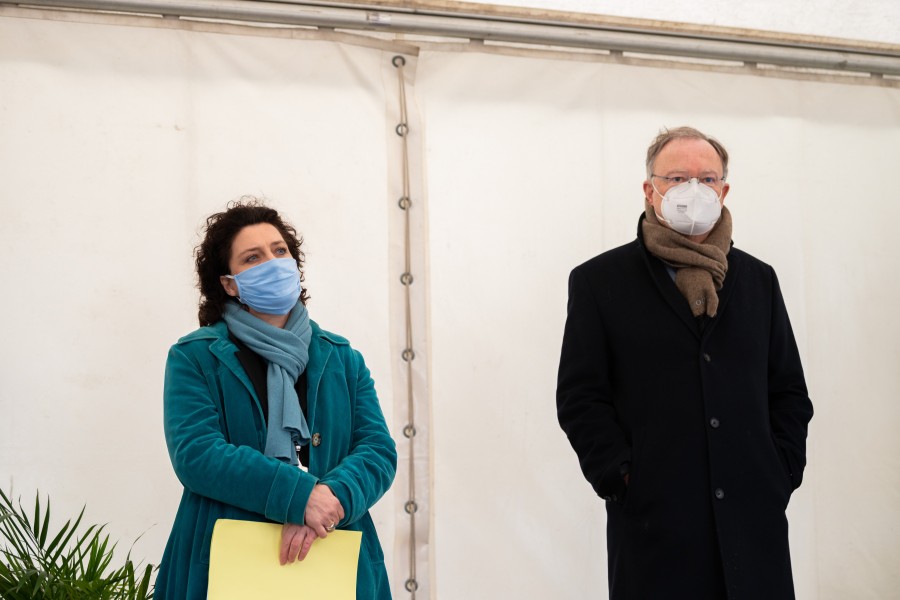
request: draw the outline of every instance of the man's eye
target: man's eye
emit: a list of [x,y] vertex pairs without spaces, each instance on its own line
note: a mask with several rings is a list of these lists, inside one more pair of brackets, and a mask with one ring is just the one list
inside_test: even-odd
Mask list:
[[669,178],[669,180],[673,183],[678,184],[682,183],[686,181],[686,178],[683,176],[674,176]]
[[712,176],[709,176],[701,178],[701,182],[708,185],[715,185],[717,182],[717,177]]

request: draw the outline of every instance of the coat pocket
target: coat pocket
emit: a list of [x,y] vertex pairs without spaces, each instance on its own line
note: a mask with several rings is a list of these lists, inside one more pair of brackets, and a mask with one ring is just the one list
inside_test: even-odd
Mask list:
[[772,450],[776,457],[775,466],[781,477],[786,495],[786,502],[788,501],[794,489],[794,487],[789,464],[784,454],[779,447],[777,440],[773,432],[771,432]]
[[[639,498],[640,489],[638,485],[641,479],[641,461],[639,455],[639,446],[633,443],[632,448],[631,458],[628,464],[628,476],[627,485],[623,480],[623,498],[620,504],[625,512],[629,512],[636,505]],[[624,479],[624,473],[619,476]]]
[[384,554],[373,526],[363,526],[362,545],[360,554],[358,579],[357,598],[361,600],[379,600],[391,598],[390,588],[384,564]]
[[207,520],[206,525],[201,542],[202,545],[199,559],[201,564],[208,566],[210,564],[211,546],[211,540],[215,524],[218,519],[214,517]]

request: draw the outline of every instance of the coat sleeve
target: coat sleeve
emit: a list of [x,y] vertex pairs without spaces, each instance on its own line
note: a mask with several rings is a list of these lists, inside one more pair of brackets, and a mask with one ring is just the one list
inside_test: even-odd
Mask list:
[[302,523],[308,498],[316,481],[315,477],[247,446],[235,446],[227,441],[220,426],[219,416],[211,389],[217,389],[218,383],[214,373],[205,373],[199,362],[191,358],[182,346],[175,345],[169,352],[164,385],[164,426],[167,445],[175,473],[186,488],[196,494],[264,516],[272,521]]
[[772,270],[772,316],[769,347],[768,368],[768,390],[769,416],[774,436],[794,489],[800,486],[806,462],[806,441],[808,424],[813,415],[813,407],[809,398],[798,350],[776,274]]
[[576,269],[570,274],[568,308],[559,367],[556,398],[558,420],[578,457],[583,474],[599,496],[614,501],[622,502],[626,491],[621,467],[630,460],[631,449],[617,415],[611,392],[609,343],[598,306],[588,282],[580,269]]
[[349,453],[340,463],[321,478],[320,482],[329,485],[344,509],[345,516],[340,525],[349,525],[361,519],[389,488],[395,476],[397,461],[396,447],[387,427],[376,393],[373,381],[360,353],[352,349],[348,368],[352,383],[356,383],[353,411],[353,426]]

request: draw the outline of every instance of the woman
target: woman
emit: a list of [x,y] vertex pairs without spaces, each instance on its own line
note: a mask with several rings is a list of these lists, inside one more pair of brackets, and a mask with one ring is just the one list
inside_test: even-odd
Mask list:
[[217,518],[283,522],[279,561],[284,564],[305,558],[313,541],[337,528],[362,531],[357,582],[357,599],[390,599],[390,592],[382,551],[368,510],[390,487],[396,469],[396,452],[362,356],[343,338],[323,330],[307,316],[305,289],[301,289],[303,256],[295,230],[273,210],[250,198],[207,218],[205,238],[195,253],[201,298],[199,310],[200,329],[180,339],[168,353],[164,390],[164,427],[170,457],[184,492],[156,580],[156,599],[206,599],[211,535]]

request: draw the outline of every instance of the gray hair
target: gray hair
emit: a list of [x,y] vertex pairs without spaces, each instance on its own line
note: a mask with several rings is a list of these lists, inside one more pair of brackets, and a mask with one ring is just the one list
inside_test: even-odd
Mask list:
[[683,126],[672,129],[662,129],[647,150],[646,164],[648,181],[650,179],[656,158],[663,148],[670,142],[677,139],[698,139],[706,141],[715,149],[721,160],[723,169],[723,179],[727,178],[728,168],[728,153],[724,147],[719,141],[712,137],[707,135],[692,127]]

